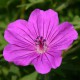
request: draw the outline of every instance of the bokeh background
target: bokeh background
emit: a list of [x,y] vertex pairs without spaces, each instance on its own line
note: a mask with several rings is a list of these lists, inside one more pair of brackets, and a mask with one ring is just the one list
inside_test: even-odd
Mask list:
[[[80,0],[0,0],[0,80],[80,80]],[[34,68],[33,66],[27,66],[25,67],[17,66],[12,63],[8,63],[8,62],[4,60],[3,55],[2,57],[4,47],[7,43],[4,39],[3,34],[4,36],[4,31],[7,27],[8,23],[9,23],[16,20],[17,19],[22,18],[27,20],[32,10],[37,9],[35,8],[39,8],[45,10],[46,10],[50,8],[58,12],[60,21],[60,23],[64,21],[68,21],[74,25],[74,27],[78,32],[79,36],[77,40],[75,41],[74,42],[70,49],[66,51],[63,51],[63,60],[62,65],[58,68],[56,70],[52,69],[51,72],[46,75],[42,75],[37,73]]]

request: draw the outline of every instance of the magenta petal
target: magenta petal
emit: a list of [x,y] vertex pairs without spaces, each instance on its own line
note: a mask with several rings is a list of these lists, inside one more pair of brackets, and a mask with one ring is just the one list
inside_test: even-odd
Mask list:
[[[9,24],[7,30],[5,32],[4,36],[7,41],[12,44],[18,44],[16,42],[20,41],[19,42],[19,43],[22,42],[26,43],[33,44],[34,41],[32,40],[34,40],[32,36],[35,36],[33,35],[32,35],[29,29],[28,28],[28,22],[24,20],[18,19],[20,20],[17,20]],[[36,37],[34,37],[34,38],[35,38]]]
[[3,54],[3,55],[5,59],[6,60],[10,62],[14,62],[16,65],[20,65],[24,66],[30,64],[31,61],[39,55],[35,53],[34,50],[30,49],[31,47],[28,46],[28,48],[26,48],[15,45],[8,44],[4,49]]
[[37,58],[39,55],[35,53],[32,53],[26,56],[23,56],[15,58],[13,61],[13,63],[17,65],[26,66],[31,64],[31,61],[33,61],[33,59]]
[[50,63],[53,69],[54,68],[55,69],[61,65],[62,59],[62,55],[61,57],[62,52],[60,51],[54,51],[56,52],[52,51],[54,52],[50,51],[45,54]]
[[47,36],[51,33],[49,33],[53,28],[54,30],[54,27],[58,25],[59,21],[57,12],[55,12],[55,11],[50,9],[45,11],[39,9],[35,9],[31,14],[29,20],[29,21],[33,23],[36,30],[37,34],[44,37],[44,38],[49,37]]
[[34,66],[37,72],[42,73],[40,74],[45,74],[49,72],[50,72],[51,68],[51,66],[46,56],[44,55],[45,54],[41,55],[32,61],[32,63]]
[[53,48],[51,49],[59,50],[63,50],[68,48],[72,43],[72,42],[78,38],[78,34],[74,28],[73,25],[68,22],[63,22],[65,23],[60,24],[58,29],[55,34],[57,35],[53,36],[53,38],[51,39],[50,46]]

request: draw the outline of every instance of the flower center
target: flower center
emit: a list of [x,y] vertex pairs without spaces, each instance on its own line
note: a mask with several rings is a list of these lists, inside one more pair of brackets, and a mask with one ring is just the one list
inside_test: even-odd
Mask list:
[[47,49],[47,46],[45,38],[44,40],[43,37],[38,36],[35,41],[36,47],[36,51],[39,53],[45,53]]

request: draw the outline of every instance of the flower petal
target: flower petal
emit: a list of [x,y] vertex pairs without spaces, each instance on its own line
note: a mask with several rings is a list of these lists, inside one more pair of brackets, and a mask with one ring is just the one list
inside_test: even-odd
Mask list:
[[28,30],[28,25],[29,25],[27,21],[19,19],[20,20],[17,20],[9,24],[7,30],[5,30],[5,32],[4,36],[7,41],[11,44],[17,44],[18,41],[18,43],[22,42],[26,43],[33,44],[34,40],[32,36],[34,36],[30,34],[32,33]]
[[50,9],[45,11],[39,9],[35,9],[31,14],[29,20],[30,23],[31,21],[34,25],[36,31],[39,36],[43,36],[44,38],[48,37],[49,33],[50,35],[49,31],[50,33],[53,28],[54,30],[54,27],[58,25],[59,21],[57,12],[55,12],[55,11]]
[[54,68],[55,69],[61,65],[62,59],[62,55],[61,57],[62,52],[60,51],[49,51],[45,54],[50,63],[53,69]]
[[51,66],[49,62],[44,54],[41,55],[32,61],[32,63],[34,66],[37,72],[42,73],[40,74],[45,74],[49,72],[51,70]]
[[72,42],[78,38],[78,34],[74,28],[73,25],[68,22],[65,22],[61,24],[57,27],[59,27],[56,31],[56,32],[51,39],[50,43],[49,43],[52,48],[56,50],[63,50],[68,48],[72,43]]
[[16,45],[9,44],[4,48],[3,55],[6,61],[7,60],[9,62],[13,62],[17,65],[21,65],[24,66],[30,64],[31,61],[39,55],[37,54],[35,54],[34,50],[30,48],[32,47],[28,45],[26,48]]

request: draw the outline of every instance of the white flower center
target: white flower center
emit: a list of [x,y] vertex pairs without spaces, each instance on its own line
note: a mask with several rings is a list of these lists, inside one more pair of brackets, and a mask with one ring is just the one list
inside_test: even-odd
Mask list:
[[43,37],[38,36],[35,41],[36,46],[36,50],[38,53],[42,53],[41,54],[46,52],[47,48],[46,40],[44,39],[43,38]]

